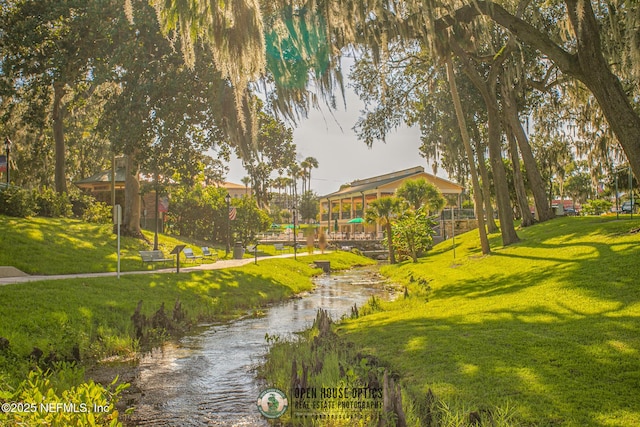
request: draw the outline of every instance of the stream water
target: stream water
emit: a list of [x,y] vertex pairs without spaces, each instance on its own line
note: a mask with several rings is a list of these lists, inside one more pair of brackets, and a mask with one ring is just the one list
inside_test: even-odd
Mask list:
[[255,377],[255,368],[263,359],[268,349],[265,339],[266,334],[286,337],[311,326],[319,308],[326,309],[334,320],[349,312],[355,303],[359,308],[373,295],[384,297],[390,293],[373,269],[356,269],[345,273],[321,276],[315,280],[316,286],[315,290],[302,296],[274,306],[268,309],[265,316],[257,318],[248,318],[225,324],[208,326],[203,332],[182,338],[179,342],[167,344],[144,357],[140,365],[140,374],[135,384],[142,390],[142,396],[128,425],[139,426],[269,426],[258,412],[256,402],[262,388]]

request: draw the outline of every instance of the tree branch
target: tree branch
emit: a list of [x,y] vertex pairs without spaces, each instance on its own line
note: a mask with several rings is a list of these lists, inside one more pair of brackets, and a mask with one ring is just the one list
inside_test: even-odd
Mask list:
[[576,55],[569,53],[555,43],[546,35],[530,24],[508,12],[505,8],[490,1],[478,0],[472,4],[466,5],[457,10],[453,14],[442,17],[436,21],[435,27],[438,32],[443,31],[459,22],[470,22],[478,16],[483,15],[488,17],[501,26],[507,29],[518,38],[547,56],[566,74],[578,77],[582,74]]

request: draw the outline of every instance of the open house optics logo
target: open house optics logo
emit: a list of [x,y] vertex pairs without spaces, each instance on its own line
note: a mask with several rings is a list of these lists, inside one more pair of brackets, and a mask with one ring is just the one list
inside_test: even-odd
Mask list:
[[263,391],[258,397],[257,404],[259,412],[266,418],[273,419],[281,417],[286,411],[288,407],[288,399],[284,392],[276,388],[271,388]]

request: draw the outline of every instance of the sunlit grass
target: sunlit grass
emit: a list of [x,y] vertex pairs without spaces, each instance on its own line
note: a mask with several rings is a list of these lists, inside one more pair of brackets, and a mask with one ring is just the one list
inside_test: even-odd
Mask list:
[[593,218],[563,218],[518,231],[522,242],[505,248],[494,245],[492,255],[484,257],[478,252],[477,231],[458,237],[455,260],[450,240],[436,246],[432,254],[417,264],[407,263],[382,269],[393,280],[408,286],[410,298],[386,305],[387,310],[345,324],[341,329],[348,338],[364,349],[373,353],[399,371],[410,394],[420,402],[430,387],[439,398],[449,402],[463,402],[473,410],[510,404],[517,412],[518,418],[524,425],[640,425],[640,401],[636,397],[640,380],[640,269],[640,234],[628,232],[640,226],[640,221]]
[[[30,274],[43,274],[47,275],[117,271],[117,236],[113,234],[111,225],[90,224],[74,219],[36,217],[23,219],[0,216],[0,266],[12,266]],[[142,231],[148,241],[126,237],[121,237],[121,271],[126,271],[151,269],[155,267],[141,263],[138,251],[152,249],[153,233],[146,231]],[[201,253],[200,244],[188,242],[161,234],[159,238],[159,247],[166,255],[178,244],[189,244],[197,255]],[[225,251],[220,251],[218,255],[223,256]]]

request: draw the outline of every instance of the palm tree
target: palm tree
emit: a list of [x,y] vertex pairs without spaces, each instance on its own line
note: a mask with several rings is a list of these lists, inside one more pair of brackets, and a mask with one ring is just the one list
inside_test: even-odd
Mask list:
[[250,181],[251,183],[251,178],[247,176],[246,176],[242,178],[241,181],[245,186],[245,195],[248,195],[248,188]]
[[318,160],[313,157],[308,157],[304,159],[303,163],[307,164],[306,165],[307,173],[307,178],[308,186],[307,190],[310,191],[311,189],[311,170],[315,168],[318,168],[319,165]]
[[297,200],[297,181],[300,176],[301,169],[299,165],[294,161],[289,165],[288,170],[291,181],[290,180],[291,190],[291,195],[294,205]]
[[300,168],[299,175],[302,180],[302,194],[303,194],[307,191],[306,187],[307,177],[307,169],[309,166],[305,158],[300,164]]
[[440,191],[432,184],[427,182],[423,177],[419,179],[406,181],[398,188],[396,194],[400,197],[404,199],[417,211],[420,207],[425,206],[430,213],[434,213],[443,207],[446,202]]
[[384,227],[388,242],[390,261],[391,264],[395,264],[396,260],[393,243],[391,221],[400,213],[402,205],[401,200],[395,197],[383,197],[373,201],[369,204],[365,214],[365,221],[372,224],[379,222]]

